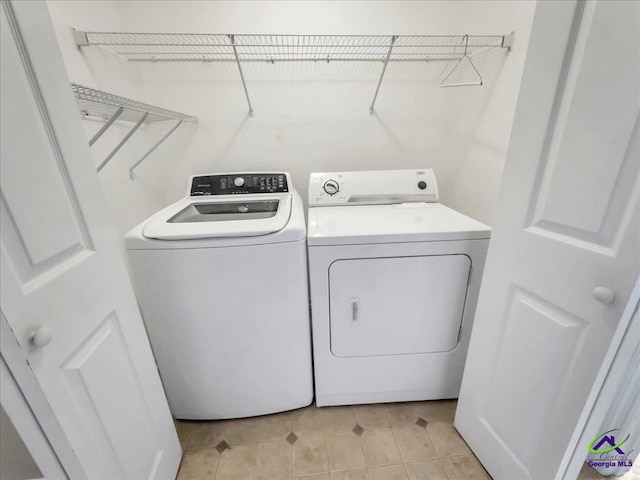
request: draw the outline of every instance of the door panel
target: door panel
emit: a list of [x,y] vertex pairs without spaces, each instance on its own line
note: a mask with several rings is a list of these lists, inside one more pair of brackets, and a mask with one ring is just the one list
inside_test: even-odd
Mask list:
[[[108,221],[109,216],[63,66],[44,2],[3,2],[0,8],[1,36],[2,156],[0,242],[2,311],[26,361],[87,478],[174,478],[182,453],[126,269],[116,233]],[[39,345],[31,337],[38,331],[44,339]]]
[[[16,271],[24,284],[46,273],[91,248],[91,242],[73,191],[68,183],[64,166],[60,167],[60,149],[56,137],[51,134],[53,128],[48,117],[41,110],[42,100],[32,89],[32,84],[25,70],[14,68],[21,63],[19,50],[11,39],[10,28],[6,15],[1,16],[3,39],[1,47],[0,70],[13,73],[2,75],[3,89],[14,101],[3,101],[0,120],[2,124],[12,126],[11,135],[3,135],[0,147],[2,159],[6,162],[20,164],[20,168],[3,168],[0,180],[2,211],[1,227],[7,238],[6,247],[11,253]],[[37,178],[44,178],[46,182],[39,182]]]
[[[547,416],[575,358],[580,344],[584,339],[586,325],[582,320],[531,294],[520,289],[513,288],[504,320],[504,333],[499,340],[500,348],[495,361],[495,368],[488,383],[487,407],[481,420],[497,440],[507,438],[511,440],[505,447],[511,456],[530,476],[530,472],[525,466],[543,460],[536,458],[536,445],[530,443],[537,440],[535,433],[540,425],[545,424]],[[546,352],[555,352],[551,356]]]
[[[477,309],[456,418],[455,425],[494,478],[561,478],[560,464],[640,269],[640,185],[638,155],[638,133],[640,60],[633,50],[640,35],[640,2],[538,2],[491,243]],[[610,292],[610,300],[595,294],[599,291]]]
[[620,8],[610,8],[599,3],[584,10],[562,87],[557,99],[557,115],[550,123],[546,154],[541,158],[542,184],[540,190],[532,198],[535,208],[533,224],[543,222],[559,229],[566,227],[572,229],[579,240],[586,234],[602,235],[604,220],[610,215],[613,196],[628,198],[630,183],[621,191],[619,183],[625,183],[619,174],[626,164],[636,172],[638,168],[637,156],[634,161],[627,155],[638,110],[637,103],[639,73],[638,62],[629,61],[621,71],[621,58],[630,58],[637,54],[637,17],[630,10],[626,18]]
[[[161,436],[155,427],[142,390],[139,386],[142,382],[138,375],[119,326],[117,315],[113,312],[94,332],[87,337],[61,366],[66,378],[66,384],[78,412],[82,412],[83,420],[95,434],[95,441],[103,452],[109,452],[119,460],[109,467],[116,469],[113,475],[123,478],[154,478],[154,469],[163,453],[160,441]],[[114,447],[127,444],[134,448],[125,449]],[[135,411],[135,416],[125,413]],[[121,391],[127,391],[128,395],[123,395]]]
[[342,357],[447,352],[455,348],[458,340],[471,265],[471,261],[467,255],[442,255],[432,256],[337,260],[329,267],[331,331],[331,350],[334,355]]

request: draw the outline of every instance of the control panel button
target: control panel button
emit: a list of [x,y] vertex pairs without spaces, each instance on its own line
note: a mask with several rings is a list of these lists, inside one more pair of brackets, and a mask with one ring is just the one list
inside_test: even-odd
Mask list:
[[419,189],[423,190],[427,188],[427,186],[426,182],[422,181],[421,180],[418,184]]
[[336,180],[330,179],[325,182],[323,186],[324,191],[328,194],[331,195],[338,193],[339,189],[339,184]]
[[244,178],[242,177],[237,177],[234,179],[234,183],[236,187],[240,187],[244,186],[245,182]]

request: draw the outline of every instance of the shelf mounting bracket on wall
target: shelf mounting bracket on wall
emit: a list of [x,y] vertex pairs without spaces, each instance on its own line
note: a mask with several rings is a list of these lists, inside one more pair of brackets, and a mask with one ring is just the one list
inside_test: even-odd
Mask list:
[[374,115],[374,108],[375,104],[381,84],[386,70],[395,42],[398,37],[396,36],[392,36],[388,51],[386,56],[384,62],[382,70],[377,86],[372,103],[369,110],[370,115]]
[[133,170],[145,160],[151,153],[171,135],[185,120],[180,119],[162,138],[141,157],[135,164],[130,167],[129,171],[129,175],[132,180],[133,178]]
[[122,113],[124,109],[123,107],[119,107],[116,111],[108,120],[105,124],[89,141],[89,146],[92,146],[109,128]]
[[249,116],[252,117],[254,116],[254,112],[252,106],[248,92],[243,72],[239,58],[235,41],[235,35],[228,35],[232,45],[235,58],[239,71],[244,90],[247,100],[249,108]]
[[129,139],[135,133],[148,117],[148,113],[144,113],[142,117],[138,121],[130,130],[121,141],[103,161],[97,168],[97,172],[101,171],[111,159]]
[[73,83],[71,87],[79,110],[83,118],[91,118],[102,119],[107,121],[89,141],[91,147],[118,119],[128,122],[136,122],[119,143],[99,165],[96,170],[100,172],[141,126],[145,123],[149,124],[173,119],[177,120],[175,125],[128,170],[133,179],[133,170],[154,151],[184,122],[197,123],[197,118],[137,101]]

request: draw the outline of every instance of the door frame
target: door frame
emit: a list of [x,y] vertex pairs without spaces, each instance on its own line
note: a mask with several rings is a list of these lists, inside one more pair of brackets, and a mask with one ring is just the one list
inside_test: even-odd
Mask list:
[[4,357],[0,356],[0,402],[16,433],[22,441],[26,450],[30,453],[33,461],[37,466],[42,474],[41,478],[68,478],[40,425],[29,406],[6,363]]
[[640,329],[640,315],[634,315],[640,308],[640,275],[632,291],[608,349],[577,423],[556,475],[556,479],[569,478],[576,478],[587,456],[588,451],[586,447],[589,441],[597,435],[607,412],[622,384],[623,377],[614,375],[623,361],[617,355],[624,354],[632,355],[634,346],[627,335],[634,329]]
[[[45,478],[59,478],[60,469],[70,478],[87,478],[79,461],[43,392],[3,312],[0,310],[0,353],[3,365],[2,372],[2,402],[8,415]],[[51,451],[43,452],[34,449],[44,447],[43,439]],[[5,385],[9,387],[7,394],[13,397],[5,398]],[[22,396],[23,404],[18,405]],[[32,421],[37,422],[37,430]],[[38,429],[42,436],[38,438]],[[13,390],[11,384],[16,387]]]

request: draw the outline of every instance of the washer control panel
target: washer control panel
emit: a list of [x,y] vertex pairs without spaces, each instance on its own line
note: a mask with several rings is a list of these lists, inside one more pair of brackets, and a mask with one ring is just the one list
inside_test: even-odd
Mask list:
[[358,172],[320,172],[311,174],[309,186],[309,206],[389,204],[416,202],[438,202],[438,190],[435,175],[432,169],[417,170],[364,171]]
[[289,192],[288,177],[287,173],[233,173],[229,174],[218,174],[194,176],[190,179],[189,190],[189,196],[229,195],[234,194],[284,193]]

